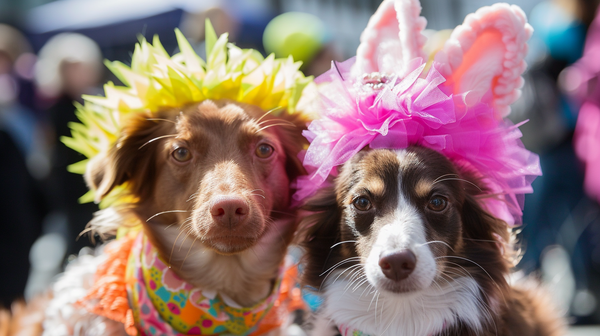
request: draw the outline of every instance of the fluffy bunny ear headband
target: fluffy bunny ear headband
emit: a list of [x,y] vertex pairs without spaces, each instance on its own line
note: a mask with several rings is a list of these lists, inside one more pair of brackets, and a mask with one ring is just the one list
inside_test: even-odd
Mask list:
[[521,75],[526,67],[524,60],[527,50],[527,41],[533,31],[520,7],[501,4],[481,8],[476,13],[468,15],[462,25],[458,26],[430,66],[425,63],[423,48],[426,39],[421,33],[426,25],[426,19],[420,16],[421,6],[417,0],[384,0],[362,34],[356,57],[340,64],[334,63],[331,70],[316,79],[321,95],[321,116],[312,122],[305,134],[311,143],[303,162],[312,174],[298,181],[296,200],[302,200],[313,194],[326,183],[328,176],[336,174],[336,169],[364,147],[377,148],[402,149],[410,145],[420,145],[439,151],[458,165],[474,172],[485,184],[486,193],[480,202],[493,214],[511,224],[521,223],[524,194],[532,191],[531,182],[541,174],[538,156],[523,148],[518,127],[503,119],[510,113],[510,106],[519,96],[523,81]]

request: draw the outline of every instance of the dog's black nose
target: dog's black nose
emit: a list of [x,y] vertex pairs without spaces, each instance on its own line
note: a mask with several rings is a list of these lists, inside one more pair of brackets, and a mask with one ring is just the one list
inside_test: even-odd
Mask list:
[[379,265],[382,271],[387,278],[396,281],[404,280],[413,272],[416,266],[416,257],[412,251],[408,250],[402,250],[402,251],[386,254],[380,257]]
[[218,196],[213,199],[210,212],[215,222],[232,229],[244,222],[247,217],[249,211],[249,207],[246,201],[242,198],[238,196],[231,196]]

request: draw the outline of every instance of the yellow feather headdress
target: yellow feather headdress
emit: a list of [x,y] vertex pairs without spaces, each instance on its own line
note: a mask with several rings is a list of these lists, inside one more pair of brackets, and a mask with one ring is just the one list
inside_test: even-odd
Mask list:
[[[76,114],[81,123],[70,123],[72,136],[60,138],[64,144],[88,158],[68,167],[69,172],[83,174],[90,158],[107,151],[116,141],[120,133],[122,122],[130,113],[151,112],[180,106],[209,99],[229,99],[258,106],[265,110],[278,109],[272,113],[301,113],[295,109],[305,87],[312,82],[312,77],[305,77],[299,70],[302,62],[295,62],[291,56],[285,59],[275,59],[273,54],[265,58],[256,50],[239,48],[228,42],[228,33],[223,34],[218,39],[211,23],[206,21],[206,61],[199,57],[179,29],[175,30],[180,52],[172,57],[167,54],[156,35],[152,44],[143,39],[136,45],[130,67],[118,61],[104,61],[111,72],[117,76],[124,86],[118,86],[110,82],[104,85],[105,97],[84,95],[84,104],[77,104]],[[120,192],[108,194],[102,205],[112,203]],[[79,200],[88,203],[94,200],[91,190]]]

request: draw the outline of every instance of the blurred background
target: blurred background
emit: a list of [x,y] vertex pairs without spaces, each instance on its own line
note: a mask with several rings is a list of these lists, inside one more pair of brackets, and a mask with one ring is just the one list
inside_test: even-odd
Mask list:
[[[0,0],[0,304],[6,306],[17,297],[29,297],[43,290],[70,259],[86,246],[92,246],[88,236],[77,238],[97,208],[94,204],[79,204],[78,199],[87,191],[81,176],[67,172],[67,166],[82,159],[59,141],[60,136],[69,135],[67,124],[75,120],[73,101],[81,101],[81,94],[102,94],[102,82],[117,81],[102,64],[103,59],[118,60],[128,64],[136,42],[142,37],[159,36],[167,51],[177,53],[174,28],[179,27],[200,55],[204,55],[204,20],[209,17],[218,34],[229,31],[230,40],[242,47],[249,47],[281,57],[291,55],[304,62],[302,70],[311,75],[318,75],[328,69],[332,60],[345,60],[355,54],[360,34],[382,0]],[[521,240],[525,253],[518,268],[524,274],[534,274],[544,280],[573,325],[572,335],[599,335],[600,311],[600,87],[596,85],[600,67],[600,17],[595,21],[599,0],[514,0],[509,2],[522,6],[536,32],[530,42],[526,82],[521,99],[513,105],[512,121],[530,120],[521,128],[525,145],[540,155],[544,175],[534,182],[534,194],[527,196]],[[428,20],[428,53],[434,53],[467,14],[497,1],[485,0],[421,0],[424,15]]]

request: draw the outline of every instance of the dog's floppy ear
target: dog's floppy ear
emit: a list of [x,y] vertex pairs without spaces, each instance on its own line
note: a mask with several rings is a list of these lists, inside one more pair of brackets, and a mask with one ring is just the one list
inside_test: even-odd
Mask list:
[[319,289],[325,277],[322,273],[340,260],[330,254],[334,252],[330,247],[340,241],[340,232],[341,210],[337,204],[336,193],[333,187],[327,187],[320,190],[318,194],[311,198],[303,208],[308,211],[313,212],[313,214],[303,219],[300,225],[301,229],[305,229],[305,233],[300,232],[305,238],[305,242],[301,245],[306,249],[305,260],[305,268],[302,275],[302,283]]
[[463,229],[467,238],[485,240],[489,242],[492,241],[497,241],[499,237],[506,242],[509,241],[509,228],[507,223],[502,220],[495,217],[488,212],[481,206],[476,198],[470,195],[466,195],[462,210],[463,224]]
[[516,262],[517,254],[514,250],[511,244],[510,230],[507,223],[497,218],[485,211],[476,198],[471,195],[466,195],[462,208],[463,231],[464,247],[464,257],[468,264],[481,268],[485,272],[476,272],[473,276],[477,278],[479,284],[483,287],[483,291],[489,295],[488,302],[498,302],[503,299],[500,297],[495,297],[499,292],[494,288],[506,288],[508,284],[505,276]]
[[521,75],[527,66],[524,60],[527,50],[527,42],[534,30],[527,22],[526,14],[517,6],[500,3],[487,7],[482,7],[476,12],[467,16],[463,24],[454,29],[450,38],[445,44],[444,48],[436,54],[435,61],[438,69],[442,75],[448,79],[445,85],[452,86],[453,94],[460,94],[467,93],[467,104],[471,101],[476,102],[487,93],[491,91],[494,106],[502,118],[510,113],[510,106],[520,95],[520,89],[523,85],[524,81]]
[[[301,160],[298,156],[301,151],[308,147],[308,142],[306,138],[302,136],[302,132],[307,129],[307,125],[308,121],[305,116],[299,113],[290,114],[285,112],[276,118],[279,118],[290,124],[275,128],[281,141],[286,157],[285,167],[287,175],[290,181],[295,181],[300,175],[306,175],[306,170],[303,165]],[[296,190],[291,190],[291,196]]]
[[342,168],[335,182],[335,186],[331,186],[320,189],[317,194],[309,199],[303,208],[313,214],[305,218],[300,225],[300,229],[306,232],[299,232],[306,239],[302,245],[306,250],[305,259],[306,267],[303,273],[303,283],[319,289],[329,271],[333,271],[332,267],[348,257],[349,251],[342,248],[331,249],[342,240],[342,202],[354,182],[357,166],[367,152],[365,148],[352,157]]
[[156,137],[163,135],[161,131],[164,127],[149,115],[142,114],[131,118],[122,129],[121,136],[108,152],[99,154],[88,162],[84,176],[89,188],[95,191],[95,202],[99,202],[116,187],[126,182],[130,182],[129,191],[134,195],[139,197],[150,191],[153,185],[147,181],[151,181],[155,168],[153,164],[157,153],[149,141]]

